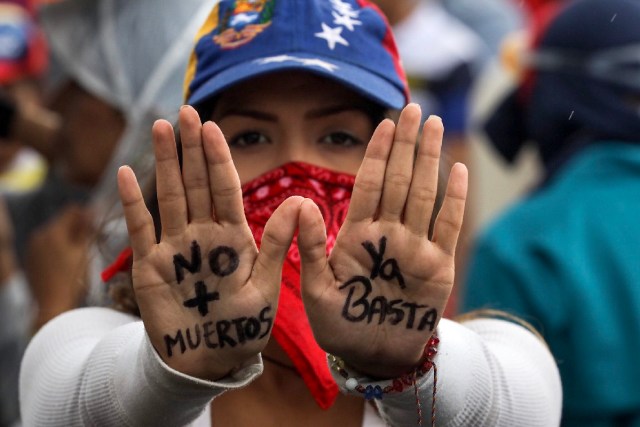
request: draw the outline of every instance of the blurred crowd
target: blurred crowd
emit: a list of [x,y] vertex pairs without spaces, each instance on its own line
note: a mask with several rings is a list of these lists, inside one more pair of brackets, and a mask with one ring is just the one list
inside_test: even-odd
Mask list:
[[[458,253],[456,285],[447,316],[470,310],[498,310],[531,323],[542,334],[558,363],[563,383],[563,426],[640,426],[640,271],[640,224],[635,219],[640,209],[640,47],[640,0],[375,0],[392,25],[415,102],[419,103],[426,118],[433,114],[442,117],[445,129],[444,149],[450,162],[465,162],[471,171],[470,201]],[[54,316],[78,306],[111,304],[111,297],[99,274],[126,244],[126,230],[119,220],[115,173],[124,162],[140,172],[152,167],[150,126],[158,117],[175,121],[182,100],[181,83],[186,69],[188,48],[212,1],[161,1],[157,6],[176,9],[168,15],[129,6],[128,14],[118,13],[125,1],[99,0],[101,8],[90,7],[82,0],[37,1],[1,0],[0,15],[0,427],[19,426],[18,377],[21,356],[31,336]],[[524,186],[508,176],[528,150],[534,153],[535,173],[527,173]],[[481,179],[496,171],[504,178],[487,186]]]

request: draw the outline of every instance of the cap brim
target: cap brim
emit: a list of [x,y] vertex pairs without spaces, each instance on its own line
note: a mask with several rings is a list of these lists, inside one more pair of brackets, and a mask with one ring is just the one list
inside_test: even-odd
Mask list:
[[278,71],[297,70],[303,70],[341,83],[374,102],[391,109],[402,109],[406,103],[404,91],[387,80],[371,72],[344,62],[302,54],[290,54],[258,59],[232,66],[217,74],[188,96],[186,103],[195,106],[202,104],[234,85],[251,78]]

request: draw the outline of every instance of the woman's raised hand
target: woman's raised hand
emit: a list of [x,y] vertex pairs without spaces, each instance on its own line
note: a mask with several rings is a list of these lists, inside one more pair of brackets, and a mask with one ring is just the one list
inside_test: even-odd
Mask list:
[[157,192],[162,233],[159,244],[156,239],[152,217],[147,209],[133,171],[123,166],[118,173],[118,183],[133,252],[132,278],[135,294],[146,330],[155,349],[169,366],[188,375],[213,380],[221,378],[261,351],[268,341],[277,309],[282,265],[297,226],[302,197],[290,197],[278,208],[267,223],[259,253],[245,218],[239,178],[231,158],[227,144],[219,128],[212,121],[202,125],[196,111],[188,106],[181,109],[179,117],[183,163],[181,172],[172,125],[165,121],[156,122],[152,130],[156,161]]
[[303,202],[300,214],[300,230],[298,241],[302,264],[302,289],[305,306],[316,339],[323,349],[345,360],[348,364],[364,373],[379,377],[393,377],[405,373],[420,363],[426,343],[435,331],[449,297],[454,281],[454,253],[462,224],[467,188],[467,171],[465,165],[457,164],[452,167],[443,204],[435,223],[432,238],[427,235],[436,197],[443,126],[440,118],[432,117],[424,125],[422,137],[416,152],[416,144],[421,118],[420,108],[412,103],[402,111],[397,126],[390,120],[383,121],[374,132],[356,179],[349,211],[330,256],[326,258],[324,225],[318,208],[310,201]]

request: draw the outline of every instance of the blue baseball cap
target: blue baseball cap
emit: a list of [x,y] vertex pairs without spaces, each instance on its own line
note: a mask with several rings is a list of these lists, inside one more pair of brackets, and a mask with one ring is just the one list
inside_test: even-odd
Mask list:
[[233,85],[260,75],[282,70],[304,70],[337,81],[376,103],[391,109],[401,109],[409,100],[407,80],[401,65],[392,31],[385,17],[376,6],[365,0],[223,0],[217,3],[198,34],[185,77],[185,102],[198,107]]

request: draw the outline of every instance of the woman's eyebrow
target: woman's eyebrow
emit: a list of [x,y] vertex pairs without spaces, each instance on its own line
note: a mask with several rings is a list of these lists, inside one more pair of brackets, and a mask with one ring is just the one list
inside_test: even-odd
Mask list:
[[369,109],[364,105],[351,103],[347,104],[332,105],[316,109],[310,111],[305,114],[305,118],[310,119],[337,114],[349,111],[357,111],[361,112],[368,113]]
[[[313,119],[338,114],[349,111],[358,111],[367,114],[370,112],[370,108],[365,105],[351,103],[347,104],[342,104],[325,106],[308,111],[305,115],[305,119]],[[219,121],[228,116],[238,116],[247,117],[259,120],[276,122],[278,119],[277,115],[260,110],[256,110],[249,108],[239,108],[232,107],[223,110],[218,114],[215,121]]]
[[216,121],[219,121],[226,117],[231,116],[240,116],[247,117],[259,120],[267,121],[271,121],[273,122],[277,121],[277,116],[263,111],[241,108],[230,108],[222,111],[216,119]]

